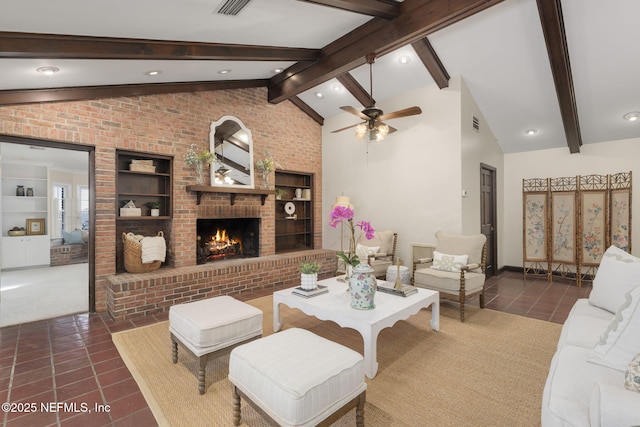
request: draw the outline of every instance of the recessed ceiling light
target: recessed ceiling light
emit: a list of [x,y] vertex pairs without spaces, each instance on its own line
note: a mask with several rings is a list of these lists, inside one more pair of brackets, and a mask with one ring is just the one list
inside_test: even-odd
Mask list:
[[321,99],[325,97],[324,96],[321,92],[316,92],[315,95],[316,97]]
[[636,121],[640,119],[640,112],[636,111],[632,112],[630,112],[624,115],[623,117],[625,120],[632,121]]
[[283,68],[275,68],[275,69],[271,71],[275,74],[281,73],[283,70]]
[[158,70],[151,70],[143,73],[143,74],[150,76],[155,76],[160,74],[162,72]]
[[60,71],[59,68],[50,66],[46,66],[48,67],[40,67],[36,69],[36,71],[45,75],[49,76]]
[[229,69],[224,69],[217,72],[220,74],[227,74],[231,72],[233,70]]
[[411,60],[411,58],[409,56],[405,55],[399,57],[398,62],[402,64],[408,64]]
[[340,92],[342,89],[342,88],[339,84],[336,84],[332,85],[332,90],[336,92]]
[[538,131],[539,130],[531,128],[533,129],[529,129],[525,130],[525,134],[529,136],[530,136],[534,135],[538,133]]

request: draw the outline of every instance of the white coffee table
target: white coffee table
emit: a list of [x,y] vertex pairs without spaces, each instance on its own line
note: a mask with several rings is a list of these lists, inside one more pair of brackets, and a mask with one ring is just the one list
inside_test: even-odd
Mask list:
[[380,292],[375,293],[375,309],[369,310],[359,310],[351,308],[349,295],[346,284],[338,281],[336,277],[318,282],[322,285],[328,286],[329,293],[310,298],[304,298],[292,294],[293,288],[273,292],[273,325],[275,333],[281,329],[280,312],[279,305],[284,304],[292,308],[296,308],[307,314],[322,320],[329,320],[333,321],[342,327],[355,329],[362,335],[364,343],[364,357],[365,373],[368,378],[374,378],[378,370],[377,355],[377,338],[380,331],[385,328],[391,327],[400,320],[404,320],[417,313],[421,309],[431,306],[431,315],[430,326],[434,331],[439,331],[439,292],[418,288],[418,293],[405,298]]

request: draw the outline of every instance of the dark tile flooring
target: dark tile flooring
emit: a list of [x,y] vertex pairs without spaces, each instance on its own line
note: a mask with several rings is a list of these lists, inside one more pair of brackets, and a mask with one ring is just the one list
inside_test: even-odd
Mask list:
[[[157,424],[137,385],[119,355],[109,333],[167,320],[167,314],[125,322],[114,322],[105,315],[95,314],[79,314],[0,329],[0,402],[10,402],[8,409],[4,406],[1,414],[4,426],[129,426],[144,427]],[[558,279],[549,284],[545,277],[528,277],[525,282],[521,273],[504,272],[487,280],[485,302],[487,308],[562,324],[577,298],[587,297],[592,287],[588,284],[578,289],[574,282]],[[247,294],[237,299],[247,300],[263,295]],[[468,303],[478,305],[477,298]]]

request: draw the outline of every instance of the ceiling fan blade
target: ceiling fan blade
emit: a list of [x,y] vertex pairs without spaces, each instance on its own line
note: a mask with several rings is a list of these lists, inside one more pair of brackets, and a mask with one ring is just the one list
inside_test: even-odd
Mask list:
[[364,120],[368,120],[371,118],[370,117],[364,114],[355,108],[350,106],[343,106],[339,108],[354,115]]
[[355,127],[359,125],[359,123],[357,124],[351,125],[343,128],[331,131],[331,133],[335,133],[339,132]]
[[421,114],[423,112],[419,107],[415,106],[382,115],[377,118],[380,120],[386,120],[404,117]]

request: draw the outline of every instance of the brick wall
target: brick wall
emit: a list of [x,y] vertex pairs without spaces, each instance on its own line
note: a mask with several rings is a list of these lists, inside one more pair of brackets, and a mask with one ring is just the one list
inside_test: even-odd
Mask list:
[[[184,163],[184,155],[190,144],[196,144],[199,151],[209,148],[210,123],[226,115],[236,116],[252,131],[255,159],[260,159],[266,150],[279,161],[285,169],[315,173],[315,247],[321,248],[321,127],[288,101],[273,106],[267,102],[267,88],[246,89],[155,95],[151,96],[111,98],[87,101],[35,104],[0,107],[0,134],[46,139],[96,147],[95,179],[96,187],[96,257],[95,261],[96,281],[96,311],[105,311],[107,299],[107,279],[118,271],[117,261],[120,257],[119,233],[128,225],[116,221],[115,172],[115,149],[148,152],[174,156],[173,220],[161,226],[171,236],[169,251],[172,266],[178,267],[196,265],[195,233],[197,212],[196,196],[186,192],[185,186],[195,183],[193,167]],[[267,255],[274,253],[274,197],[268,197],[265,205],[261,206],[263,246],[260,253]],[[228,196],[206,195],[206,205],[228,203]],[[253,203],[252,196],[238,196],[235,204]]]
[[194,266],[172,269],[162,268],[149,273],[139,274],[122,274],[109,277],[107,307],[110,314],[115,320],[125,320],[165,312],[173,305],[223,295],[237,296],[243,293],[266,290],[272,292],[277,290],[300,285],[299,264],[305,260],[315,260],[322,265],[317,278],[322,279],[334,276],[337,266],[337,259],[335,252],[321,249],[255,258],[228,260]]

